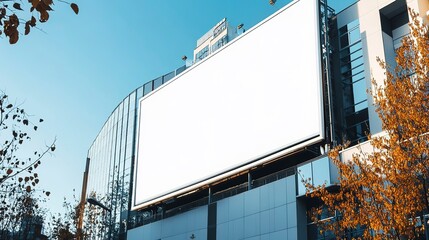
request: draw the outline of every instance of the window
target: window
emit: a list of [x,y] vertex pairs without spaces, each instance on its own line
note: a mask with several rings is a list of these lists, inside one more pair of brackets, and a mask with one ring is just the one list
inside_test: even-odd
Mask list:
[[226,45],[226,44],[228,41],[227,35],[225,35],[225,36],[219,39],[216,43],[212,45],[212,52],[218,51],[217,50],[225,45]]
[[226,24],[227,24],[225,20],[222,23],[213,30],[213,38],[215,38],[226,29]]
[[155,89],[162,85],[162,77],[160,77],[154,80],[153,81],[153,85],[154,85],[153,89]]
[[330,159],[326,156],[319,159],[317,159],[311,162],[298,167],[297,170],[298,172],[297,177],[298,191],[298,195],[306,195],[306,189],[305,185],[301,180],[308,181],[312,184],[316,186],[324,184],[330,185],[331,183]]
[[144,89],[143,96],[147,95],[149,93],[153,90],[152,83],[154,82],[150,81],[144,85]]
[[163,83],[165,83],[172,79],[173,77],[174,79],[175,74],[174,70],[173,72],[171,72],[163,76]]
[[359,20],[355,20],[338,30],[339,35],[340,53],[339,51],[340,65],[340,75],[342,83],[343,107],[343,112],[345,116],[345,132],[343,133],[352,144],[355,144],[364,139],[369,131],[368,111],[368,107],[366,85],[364,61],[359,25]]
[[197,62],[203,59],[209,55],[209,46],[207,46],[205,47],[195,55],[195,61]]

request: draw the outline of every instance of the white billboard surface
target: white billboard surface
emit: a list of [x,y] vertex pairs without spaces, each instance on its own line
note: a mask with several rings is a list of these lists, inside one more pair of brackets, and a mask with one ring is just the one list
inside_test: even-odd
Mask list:
[[137,156],[135,172],[134,208],[142,207],[172,196],[177,195],[231,174],[238,169],[244,169],[252,164],[267,161],[267,157],[279,151],[287,151],[293,147],[307,145],[323,138],[323,116],[321,86],[321,59],[320,52],[318,0],[300,0],[292,2],[215,53],[192,67],[167,84],[141,99],[140,106]]

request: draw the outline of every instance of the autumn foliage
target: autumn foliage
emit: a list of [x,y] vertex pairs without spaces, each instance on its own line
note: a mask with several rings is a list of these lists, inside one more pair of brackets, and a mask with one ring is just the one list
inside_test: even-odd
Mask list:
[[[404,38],[402,46],[397,51],[396,66],[389,66],[379,59],[380,66],[385,70],[385,79],[382,85],[377,85],[374,79],[372,93],[377,111],[382,123],[383,133],[376,136],[370,136],[367,145],[363,144],[357,147],[356,151],[350,159],[341,159],[343,146],[336,147],[329,155],[332,160],[339,170],[339,179],[338,186],[314,186],[307,184],[308,194],[311,198],[320,200],[321,204],[313,209],[310,214],[313,221],[317,222],[322,234],[331,233],[339,239],[347,238],[378,239],[413,239],[420,238],[424,235],[425,215],[429,213],[428,195],[429,179],[429,54],[429,32],[427,26],[422,25],[416,13],[410,12],[412,19],[410,35]],[[321,219],[324,214],[333,217]]]
[[[3,26],[3,31],[0,30],[0,37],[5,36],[9,38],[9,44],[15,44],[19,40],[19,36],[22,31],[23,29],[25,35],[29,34],[31,28],[37,28],[37,23],[43,23],[48,21],[50,16],[49,12],[53,11],[54,0],[28,0],[28,4],[23,4],[23,1],[13,0],[0,0],[0,26]],[[70,3],[60,0],[56,1],[62,3],[69,4],[72,10],[78,15],[79,10],[78,5],[74,3]],[[20,24],[24,25],[22,30],[19,28]]]

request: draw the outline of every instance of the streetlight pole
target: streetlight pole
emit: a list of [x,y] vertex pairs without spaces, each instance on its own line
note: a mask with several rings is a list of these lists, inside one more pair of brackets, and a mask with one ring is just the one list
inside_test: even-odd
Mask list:
[[[99,207],[108,212],[109,212],[109,217],[110,219],[111,213],[111,209],[106,206],[100,202],[95,199],[96,198],[91,198],[87,198],[86,202],[90,204],[90,205],[94,205]],[[108,223],[109,231],[109,236],[110,238],[111,226],[112,228],[111,224],[111,220],[109,219],[109,225]]]
[[109,212],[111,212],[111,209],[107,207],[98,201],[94,198],[87,198],[87,201],[89,204],[98,206],[105,210]]

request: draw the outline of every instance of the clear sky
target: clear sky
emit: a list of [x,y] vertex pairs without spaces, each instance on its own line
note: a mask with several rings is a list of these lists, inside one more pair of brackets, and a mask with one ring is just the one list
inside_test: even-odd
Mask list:
[[[190,59],[197,40],[225,16],[232,25],[243,24],[248,29],[283,6],[289,0],[278,0],[275,6],[268,5],[268,0],[173,0],[166,1],[156,0],[123,1],[98,0],[75,0],[81,9],[77,17],[69,7],[70,6],[57,2],[48,23],[39,24],[43,31],[33,29],[29,36],[21,36],[17,45],[9,45],[6,38],[0,39],[0,90],[4,91],[15,101],[37,118],[45,119],[38,132],[33,134],[32,147],[37,150],[57,138],[57,149],[52,156],[45,158],[39,171],[41,182],[39,187],[52,192],[48,207],[55,212],[60,210],[64,195],[70,198],[74,188],[79,198],[87,151],[108,117],[120,101],[132,91],[146,82],[183,65],[182,56],[187,55]],[[356,0],[331,0],[327,3],[338,12]]]

